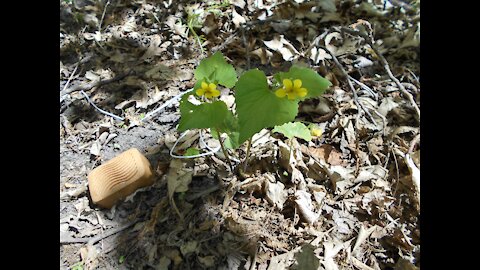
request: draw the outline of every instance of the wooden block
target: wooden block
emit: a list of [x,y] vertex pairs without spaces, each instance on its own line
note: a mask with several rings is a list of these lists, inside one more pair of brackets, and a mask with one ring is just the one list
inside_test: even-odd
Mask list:
[[119,201],[124,199],[138,189],[153,184],[153,174],[151,166],[148,160],[135,148],[131,148],[103,164],[91,171],[88,177],[88,181],[90,193],[93,203],[105,208],[110,208]]

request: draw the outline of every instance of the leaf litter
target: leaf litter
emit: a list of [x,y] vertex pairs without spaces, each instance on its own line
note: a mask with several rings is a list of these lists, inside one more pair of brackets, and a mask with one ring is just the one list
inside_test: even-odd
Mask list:
[[[228,2],[216,0],[192,4],[184,1],[155,3],[147,1],[114,2],[61,1],[60,42],[61,91],[68,81],[68,89],[90,84],[97,86],[84,90],[98,107],[126,118],[124,121],[115,121],[93,110],[78,92],[70,92],[61,102],[60,140],[61,144],[60,227],[61,237],[88,239],[135,220],[137,225],[92,244],[61,244],[60,269],[67,269],[81,262],[84,268],[230,269],[416,269],[420,260],[420,233],[419,222],[420,200],[420,163],[419,120],[408,101],[386,74],[376,52],[359,37],[342,31],[342,26],[369,32],[368,25],[375,25],[372,37],[395,75],[418,102],[420,97],[419,44],[419,1],[408,1],[407,8],[385,1],[269,1],[237,0]],[[169,152],[180,135],[175,128],[179,118],[175,102],[148,122],[141,121],[142,116],[154,110],[163,103],[194,86],[193,71],[205,53],[218,48],[239,71],[257,66],[270,78],[274,71],[286,71],[292,63],[311,67],[334,84],[323,97],[301,103],[298,121],[313,124],[322,131],[294,138],[265,130],[254,136],[247,172],[240,174],[230,172],[221,154],[188,160],[171,159]],[[90,205],[85,186],[87,172],[131,146],[142,148],[156,170],[156,183],[151,187],[140,190],[108,212]],[[190,131],[176,147],[177,154],[206,149],[198,134]],[[351,78],[344,77],[325,48],[334,53]],[[103,84],[97,84],[124,74],[130,74],[122,79]],[[348,87],[349,79],[358,93],[357,99]],[[239,161],[245,154],[245,144],[237,153]],[[224,99],[233,100],[232,93],[225,93]],[[373,120],[366,116],[365,108],[373,116]]]

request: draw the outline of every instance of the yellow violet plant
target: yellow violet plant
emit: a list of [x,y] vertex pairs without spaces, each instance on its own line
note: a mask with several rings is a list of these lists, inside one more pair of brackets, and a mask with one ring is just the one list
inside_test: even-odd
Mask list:
[[[313,70],[308,68],[293,66],[287,72],[279,72],[273,75],[273,84],[269,84],[264,72],[258,69],[252,69],[245,72],[237,79],[237,74],[233,66],[228,64],[221,53],[218,52],[202,60],[193,75],[197,81],[194,87],[195,94],[188,94],[183,96],[180,102],[180,109],[181,115],[178,130],[183,131],[190,129],[210,129],[218,139],[223,132],[227,135],[227,140],[221,144],[228,148],[235,149],[251,138],[254,134],[265,128],[273,128],[293,121],[297,115],[299,102],[306,99],[320,96],[332,84]],[[234,91],[235,99],[235,111],[227,107],[225,103],[219,99],[221,92],[217,89],[218,85]],[[191,95],[205,98],[198,106],[188,100]],[[304,131],[304,127],[298,128],[298,124],[284,126],[288,129],[293,128]]]
[[217,86],[213,83],[207,83],[204,81],[202,81],[201,84],[201,88],[199,88],[196,90],[196,94],[199,96],[204,96],[208,99],[212,99],[212,98],[220,96],[220,91],[216,89]]
[[283,79],[283,87],[275,91],[276,96],[282,98],[286,96],[287,96],[289,100],[293,100],[297,98],[298,97],[302,97],[306,96],[307,92],[307,88],[302,88],[302,81],[299,79],[295,79],[292,83],[292,80],[288,79]]

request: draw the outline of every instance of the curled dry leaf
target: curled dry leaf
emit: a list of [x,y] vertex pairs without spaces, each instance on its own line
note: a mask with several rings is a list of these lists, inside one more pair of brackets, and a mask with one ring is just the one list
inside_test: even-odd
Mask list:
[[378,226],[376,225],[373,226],[367,229],[362,223],[360,230],[359,235],[358,233],[357,239],[354,246],[352,250],[352,252],[354,255],[355,257],[355,253],[361,244],[366,241],[366,240]]
[[100,154],[100,150],[101,152],[102,147],[101,143],[98,141],[94,141],[90,149],[90,154],[95,156],[99,156]]
[[283,205],[287,198],[288,194],[283,183],[279,182],[271,183],[273,182],[267,181],[265,183],[266,194],[266,198],[269,202],[280,210],[284,209],[283,208]]
[[246,2],[245,4],[245,0],[234,0],[230,1],[232,4],[242,9],[244,9]]
[[212,32],[216,30],[219,26],[216,19],[215,15],[213,13],[209,13],[205,18],[202,29],[203,32],[207,35]]
[[296,57],[299,53],[293,46],[290,42],[285,39],[283,35],[278,35],[280,36],[276,36],[273,40],[268,41],[264,41],[264,43],[268,48],[280,53],[285,61],[290,61],[296,58]]
[[302,248],[298,253],[296,253],[295,257],[297,261],[297,266],[296,264],[297,269],[308,270],[317,270],[319,266],[319,260],[315,255],[314,251],[315,247],[310,244],[305,244]]
[[185,25],[181,23],[181,20],[177,17],[173,15],[169,15],[166,20],[165,23],[171,30],[174,33],[180,36],[185,38],[187,37],[186,32],[187,34],[187,29]]
[[355,53],[357,49],[357,45],[355,41],[349,38],[348,37],[344,39],[339,32],[332,32],[325,36],[325,47],[336,56],[338,56],[351,53]]
[[179,247],[181,252],[184,256],[190,253],[192,253],[198,251],[199,245],[198,247],[198,242],[193,240],[193,241],[186,242],[186,243]]
[[255,50],[250,53],[259,57],[261,61],[262,66],[263,65],[267,64],[270,60],[273,54],[273,53],[268,50],[267,50],[264,48],[259,48]]
[[151,57],[159,55],[164,51],[167,49],[163,47],[159,47],[162,42],[161,37],[160,35],[155,35],[152,39],[148,48],[141,58],[142,60],[145,59],[151,58]]
[[244,18],[236,12],[235,8],[233,8],[232,11],[232,21],[238,29],[240,26],[240,25],[246,22],[245,18]]
[[315,47],[312,47],[311,51],[310,49],[310,59],[316,64],[317,64],[321,61],[325,60],[326,59],[330,59],[332,58],[330,54],[329,54],[323,49]]
[[167,175],[167,182],[169,199],[173,198],[174,193],[179,192],[186,192],[190,183],[192,179],[193,171],[188,169],[184,168],[184,164],[181,160],[177,159],[173,159],[170,163],[170,168]]
[[316,221],[317,221],[320,216],[320,214],[315,213],[313,203],[312,205],[311,194],[304,190],[297,190],[295,193],[295,198],[296,196],[295,202],[298,209],[304,219],[307,223],[312,224]]
[[380,105],[378,109],[378,112],[385,117],[391,110],[399,106],[396,102],[395,102],[393,97],[385,97]]
[[327,162],[328,164],[333,165],[345,165],[345,161],[342,158],[342,154],[336,149],[332,146],[327,144],[324,144],[319,147],[308,147],[309,152],[316,158]]
[[206,256],[204,257],[198,256],[198,260],[206,267],[213,267],[215,264],[215,257],[213,256]]
[[419,210],[420,206],[420,171],[417,167],[412,159],[409,154],[406,154],[404,157],[405,162],[412,176],[412,180],[417,196],[418,204],[417,202],[417,207]]

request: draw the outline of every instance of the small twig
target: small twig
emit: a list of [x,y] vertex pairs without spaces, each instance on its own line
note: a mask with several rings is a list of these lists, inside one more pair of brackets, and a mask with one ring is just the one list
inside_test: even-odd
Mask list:
[[201,191],[190,195],[185,198],[186,201],[191,202],[203,196],[207,195],[220,189],[220,187],[219,185],[215,185]]
[[94,82],[84,85],[78,85],[74,86],[71,88],[61,92],[60,95],[61,96],[75,92],[80,91],[86,91],[91,89],[95,87],[98,87],[114,82],[124,79],[125,77],[135,75],[135,71],[131,70],[130,71],[124,74],[122,74],[110,79],[102,80]]
[[416,145],[420,138],[420,134],[421,133],[417,134],[411,142],[410,145],[409,149],[407,153],[407,154],[411,154],[413,151]]
[[396,194],[400,180],[399,177],[399,173],[398,164],[395,153],[393,152],[393,148],[391,151],[394,158],[396,169],[397,176],[397,180],[395,188],[393,195],[394,198],[396,195]]
[[252,142],[252,137],[250,137],[249,141],[248,139],[247,151],[244,163],[244,167],[243,171],[245,172],[247,169],[249,156],[250,154],[250,150]]
[[215,130],[217,133],[222,151],[227,161],[232,172],[234,171],[233,168],[233,166],[228,154],[223,144],[223,142],[219,131],[217,130],[219,129],[215,129]]
[[73,238],[69,237],[61,239],[60,240],[60,244],[82,243],[87,243],[90,245],[92,245],[96,243],[105,238],[122,231],[134,225],[138,221],[133,221],[135,222],[131,222],[124,225],[108,231],[105,233],[98,235],[94,237],[84,238]]
[[71,80],[76,72],[77,69],[80,63],[81,62],[78,62],[75,67],[75,68],[69,77],[69,78],[64,86],[62,90],[63,93],[67,88]]
[[242,26],[241,30],[242,36],[242,40],[245,48],[245,52],[247,61],[247,70],[249,70],[251,65],[250,60],[250,55],[249,48],[245,35],[245,30]]
[[363,83],[357,80],[349,75],[348,74],[349,79],[350,79],[356,83],[372,96],[376,99],[374,100],[378,100],[378,97],[376,93],[369,87]]
[[182,97],[184,95],[188,93],[193,91],[194,89],[192,88],[175,96],[166,102],[161,106],[153,111],[146,114],[144,118],[141,120],[142,122],[150,118],[161,111],[165,108],[170,105],[178,99]]
[[108,112],[104,110],[101,109],[94,104],[90,99],[86,93],[82,90],[80,91],[91,105],[100,112],[108,116],[112,117],[117,120],[122,121],[124,120],[124,118]]
[[377,111],[375,110],[373,110],[374,113],[382,119],[383,125],[383,129],[382,127],[383,132],[383,136],[386,136],[386,132],[387,122],[386,118]]
[[226,46],[232,42],[237,35],[237,32],[235,32],[227,38],[221,45],[216,46],[210,50],[214,53],[218,51],[222,51]]
[[406,86],[407,88],[411,88],[415,94],[419,94],[417,93],[419,92],[417,87],[413,84],[412,83],[402,82],[402,85]]
[[101,32],[101,26],[103,22],[103,21],[106,11],[107,6],[110,4],[110,1],[107,1],[107,3],[105,5],[101,19],[100,24],[99,22],[99,27],[98,31]]
[[61,103],[63,101],[62,97],[66,94],[62,94],[63,93],[65,92],[69,84],[73,78],[74,74],[75,76],[76,71],[80,64],[83,64],[90,60],[92,57],[92,55],[91,54],[86,56],[78,62],[77,62],[73,71],[63,88],[60,93],[61,93]]
[[404,96],[406,96],[409,101],[416,111],[419,118],[420,120],[420,110],[413,97],[405,88],[402,84],[393,74],[386,59],[385,58],[380,52],[377,47],[377,46],[374,45],[373,38],[368,37],[367,35],[359,31],[353,30],[346,27],[342,27],[341,29],[346,32],[350,34],[359,36],[363,38],[372,49],[378,57],[387,73],[391,80],[394,81]]
[[254,270],[256,268],[256,264],[259,248],[260,250],[260,246],[257,246],[255,250],[255,253],[251,261],[251,263],[249,269],[250,270]]
[[323,46],[318,45],[319,48],[321,48],[331,55],[332,58],[337,66],[340,70],[342,74],[347,80],[350,89],[353,93],[354,97],[354,101],[357,107],[363,110],[367,115],[372,122],[376,125],[376,122],[373,117],[368,110],[365,109],[362,104],[358,101],[358,97],[355,89],[347,73],[336,57],[330,50]]

